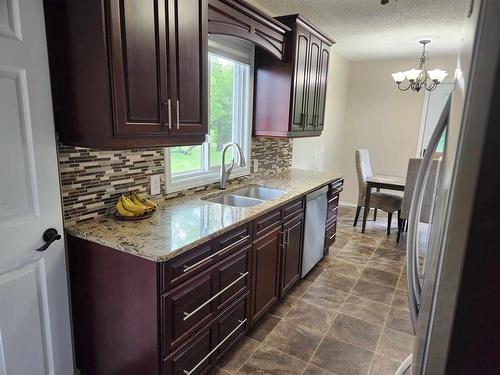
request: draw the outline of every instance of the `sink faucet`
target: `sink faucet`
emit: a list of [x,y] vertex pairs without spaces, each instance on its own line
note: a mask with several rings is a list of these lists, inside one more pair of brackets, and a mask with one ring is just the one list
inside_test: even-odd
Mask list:
[[240,167],[244,167],[246,164],[244,156],[240,145],[234,142],[230,142],[225,144],[222,151],[221,156],[220,176],[219,189],[226,189],[226,184],[230,174],[234,166],[235,162],[234,158],[232,159],[232,163],[230,167],[226,170],[224,160],[225,162],[225,154],[228,148],[231,146],[235,147],[237,149],[239,156],[239,163]]

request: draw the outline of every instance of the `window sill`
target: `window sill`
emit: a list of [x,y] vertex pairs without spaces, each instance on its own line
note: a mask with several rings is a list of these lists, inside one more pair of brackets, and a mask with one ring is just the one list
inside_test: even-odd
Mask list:
[[[179,177],[175,181],[171,182],[167,181],[165,188],[165,194],[169,194],[174,193],[185,190],[192,189],[219,182],[219,170],[215,171],[210,171],[202,174],[198,174],[193,176],[186,176],[185,178]],[[251,168],[247,167],[242,168],[234,169],[230,176],[229,181],[234,180],[232,179],[251,175],[250,174],[250,169]]]

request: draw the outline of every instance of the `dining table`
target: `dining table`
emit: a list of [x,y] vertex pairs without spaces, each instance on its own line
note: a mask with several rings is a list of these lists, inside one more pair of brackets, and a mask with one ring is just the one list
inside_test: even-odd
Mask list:
[[367,178],[366,181],[367,186],[366,189],[365,205],[363,214],[362,233],[366,232],[365,231],[366,223],[369,211],[369,207],[371,192],[372,188],[378,189],[382,189],[400,191],[404,191],[406,182],[405,178],[399,176],[385,175],[381,174],[377,174]]

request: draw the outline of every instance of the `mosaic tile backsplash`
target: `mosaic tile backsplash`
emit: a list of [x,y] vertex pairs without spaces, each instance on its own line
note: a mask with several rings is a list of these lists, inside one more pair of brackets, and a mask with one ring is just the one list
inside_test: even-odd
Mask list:
[[[132,191],[149,192],[149,176],[158,174],[162,174],[162,191],[164,191],[164,153],[163,148],[144,149],[115,151],[105,151],[69,146],[59,143],[58,150],[64,216],[65,222],[72,222],[85,220],[105,214],[113,207],[116,200],[120,194]],[[268,175],[284,171],[291,167],[293,139],[269,138],[256,137],[252,139],[251,160],[258,159],[259,170],[255,175]],[[206,190],[217,184],[212,184],[183,191],[164,195],[169,198]]]

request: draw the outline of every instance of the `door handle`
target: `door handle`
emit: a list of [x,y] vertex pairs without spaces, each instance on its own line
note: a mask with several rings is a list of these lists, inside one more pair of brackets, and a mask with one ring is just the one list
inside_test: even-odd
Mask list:
[[416,332],[418,315],[420,307],[422,293],[419,275],[418,250],[417,246],[418,224],[426,185],[433,159],[433,154],[446,127],[451,103],[451,95],[447,101],[437,125],[432,135],[416,178],[413,195],[411,200],[410,209],[408,217],[408,228],[406,254],[407,284],[410,314],[414,332]]
[[55,228],[49,228],[44,232],[42,237],[45,242],[45,244],[34,250],[39,251],[45,251],[54,241],[62,239],[61,238],[61,234],[60,236]]
[[176,121],[177,119],[176,126],[177,130],[181,129],[180,128],[180,108],[179,110],[180,105],[180,101],[178,99],[176,102]]
[[168,99],[167,103],[168,117],[168,127],[170,131],[172,129],[172,125],[171,110],[171,99]]

